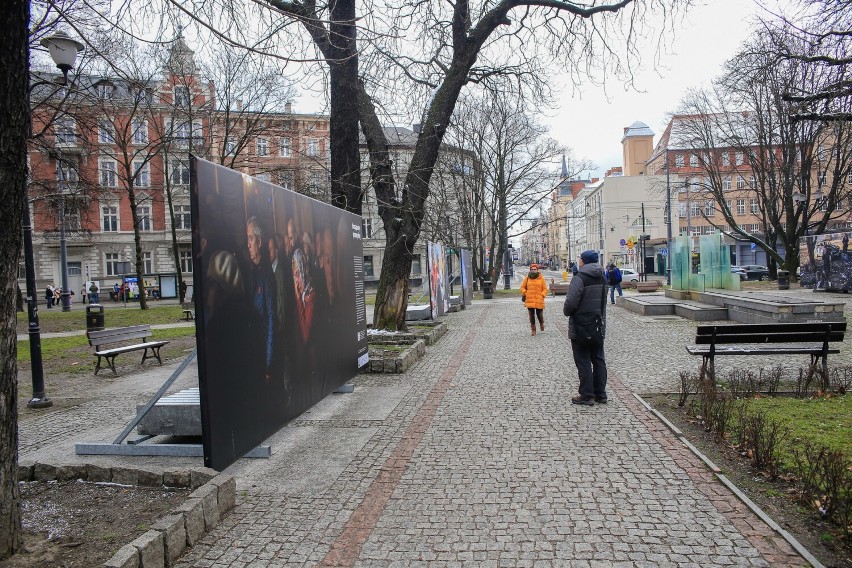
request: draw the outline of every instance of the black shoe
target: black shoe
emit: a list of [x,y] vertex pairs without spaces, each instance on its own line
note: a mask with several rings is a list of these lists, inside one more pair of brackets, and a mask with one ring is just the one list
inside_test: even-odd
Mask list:
[[591,398],[587,398],[579,395],[571,398],[571,403],[574,404],[579,405],[594,406],[594,399],[590,397]]
[[600,397],[596,396],[593,401],[599,404],[607,404],[608,400],[608,398],[606,397]]

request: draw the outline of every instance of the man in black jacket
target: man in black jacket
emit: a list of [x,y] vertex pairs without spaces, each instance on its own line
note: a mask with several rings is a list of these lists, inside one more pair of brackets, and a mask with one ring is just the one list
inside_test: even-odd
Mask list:
[[[599,258],[597,251],[587,250],[580,255],[578,273],[571,281],[563,307],[563,314],[569,317],[569,337],[571,341],[574,360],[579,374],[579,394],[570,400],[574,404],[593,406],[595,402],[603,404],[607,402],[606,386],[607,382],[607,370],[604,355],[605,315],[607,286],[603,269],[598,262]],[[578,333],[579,321],[583,323],[582,327],[587,330],[585,322],[596,320],[595,316],[599,317],[599,333]]]

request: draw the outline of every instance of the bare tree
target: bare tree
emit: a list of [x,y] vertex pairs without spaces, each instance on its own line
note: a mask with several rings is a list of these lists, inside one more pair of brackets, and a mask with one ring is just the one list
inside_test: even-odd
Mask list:
[[29,79],[28,30],[30,18],[30,4],[28,0],[14,0],[3,5],[7,24],[0,31],[0,49],[5,54],[0,64],[2,83],[0,90],[0,154],[3,158],[0,168],[0,185],[5,189],[4,198],[0,204],[0,223],[8,229],[0,231],[0,559],[8,558],[22,546],[20,502],[18,479],[17,343],[15,301],[18,267],[22,244],[21,224],[24,215],[27,183],[27,141],[30,128],[28,88]]
[[[764,33],[743,47],[740,53],[727,64],[725,74],[715,81],[713,90],[694,91],[685,99],[674,144],[693,149],[703,176],[701,180],[690,180],[691,190],[700,198],[712,199],[724,221],[739,238],[752,242],[766,252],[772,269],[779,264],[794,273],[798,265],[799,238],[810,230],[821,232],[849,216],[852,190],[847,182],[852,166],[852,124],[841,122],[800,121],[796,117],[796,107],[781,96],[793,86],[807,88],[820,82],[819,70],[794,59],[778,62]],[[738,197],[756,200],[761,231],[755,232],[741,225],[733,204]],[[706,215],[706,209],[702,207],[702,215],[715,227],[723,224]]]

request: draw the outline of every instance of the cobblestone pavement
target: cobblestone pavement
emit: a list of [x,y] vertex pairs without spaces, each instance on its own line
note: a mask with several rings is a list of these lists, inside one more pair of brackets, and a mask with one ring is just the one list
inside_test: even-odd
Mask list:
[[271,460],[241,460],[226,470],[238,479],[238,507],[178,562],[178,566],[304,566],[799,566],[807,564],[714,478],[693,455],[636,401],[631,392],[674,388],[677,371],[698,367],[683,349],[695,334],[693,322],[644,319],[616,306],[609,312],[607,350],[611,371],[608,405],[573,407],[568,400],[576,392],[577,374],[568,349],[566,320],[561,314],[561,298],[551,299],[546,310],[546,331],[530,338],[526,314],[518,299],[479,300],[473,307],[447,317],[450,332],[403,376],[358,376],[355,394],[331,396],[268,440],[274,451]]

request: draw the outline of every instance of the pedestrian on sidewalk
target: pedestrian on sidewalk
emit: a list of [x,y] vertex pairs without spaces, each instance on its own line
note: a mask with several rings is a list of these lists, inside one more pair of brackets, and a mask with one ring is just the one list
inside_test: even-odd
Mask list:
[[610,263],[607,268],[606,275],[607,283],[609,284],[611,304],[615,304],[615,292],[618,292],[619,297],[623,297],[623,293],[621,284],[623,277],[621,271],[616,267],[614,263]]
[[579,380],[578,395],[570,399],[573,404],[594,406],[595,401],[604,405],[607,401],[606,385],[607,381],[607,370],[604,353],[605,317],[607,286],[603,268],[598,262],[599,258],[597,251],[587,250],[582,253],[578,262],[579,267],[577,275],[570,283],[563,308],[563,314],[569,318],[569,334],[574,360],[578,370]]
[[530,327],[532,336],[536,336],[536,318],[540,326],[541,331],[544,331],[544,323],[543,314],[545,297],[548,291],[545,279],[538,270],[538,265],[534,263],[530,265],[528,274],[524,279],[521,285],[522,300],[528,310]]
[[52,285],[48,284],[45,290],[45,294],[46,304],[47,309],[51,309],[53,305],[54,297],[54,290]]

